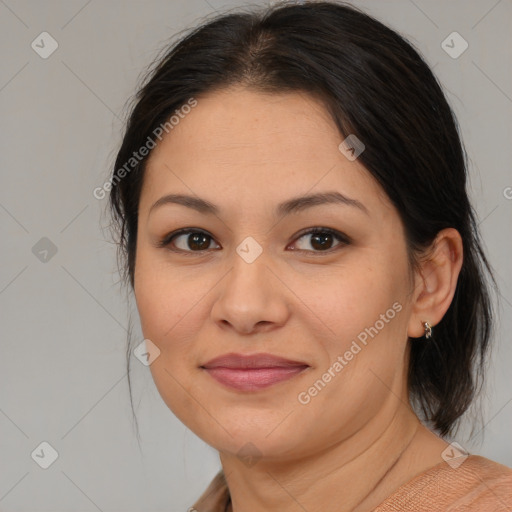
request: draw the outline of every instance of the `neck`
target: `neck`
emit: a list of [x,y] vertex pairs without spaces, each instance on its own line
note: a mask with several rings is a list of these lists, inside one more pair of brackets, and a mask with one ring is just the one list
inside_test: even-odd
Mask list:
[[298,506],[306,510],[317,510],[343,512],[364,512],[372,510],[394,491],[417,474],[442,461],[441,453],[447,444],[422,426],[417,417],[409,407],[395,397],[379,413],[353,435],[319,453],[298,459],[273,461],[262,459],[250,468],[235,456],[221,453],[221,461],[229,488],[234,512],[259,512],[277,510],[281,512],[296,512]]

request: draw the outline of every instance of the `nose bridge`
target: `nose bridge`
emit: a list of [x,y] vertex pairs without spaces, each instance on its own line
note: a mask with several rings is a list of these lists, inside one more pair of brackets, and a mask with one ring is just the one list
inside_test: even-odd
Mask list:
[[235,252],[232,259],[232,270],[228,279],[231,286],[235,292],[244,294],[245,299],[256,299],[260,294],[264,294],[268,280],[268,254],[264,251],[263,246],[259,243],[251,236],[246,236],[235,248]]
[[247,236],[240,242],[236,248],[236,253],[246,264],[250,265],[260,258],[263,252],[263,247],[255,238],[251,236]]
[[253,237],[248,236],[238,244],[232,257],[231,271],[229,272],[213,307],[212,314],[215,321],[225,324],[229,323],[232,327],[241,332],[251,332],[257,324],[281,324],[285,321],[288,310],[282,288],[269,268],[269,261],[266,252],[262,246]]

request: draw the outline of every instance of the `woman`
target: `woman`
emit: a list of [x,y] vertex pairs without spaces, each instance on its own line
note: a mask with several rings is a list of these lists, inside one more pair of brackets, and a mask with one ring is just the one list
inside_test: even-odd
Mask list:
[[476,396],[491,337],[492,311],[486,277],[495,284],[483,251],[466,189],[466,162],[453,114],[432,72],[411,45],[390,29],[351,6],[327,2],[306,2],[256,12],[224,15],[203,25],[174,45],[157,64],[137,96],[111,180],[110,204],[117,226],[124,276],[134,290],[152,376],[164,402],[185,425],[219,451],[222,469],[191,511],[282,511],[511,510],[512,470],[442,439],[451,434]]

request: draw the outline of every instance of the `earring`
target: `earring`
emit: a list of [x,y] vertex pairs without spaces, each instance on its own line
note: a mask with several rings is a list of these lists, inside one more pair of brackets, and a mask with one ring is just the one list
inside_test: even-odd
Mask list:
[[423,322],[424,330],[425,332],[424,337],[428,339],[432,337],[432,326],[428,323],[430,322]]

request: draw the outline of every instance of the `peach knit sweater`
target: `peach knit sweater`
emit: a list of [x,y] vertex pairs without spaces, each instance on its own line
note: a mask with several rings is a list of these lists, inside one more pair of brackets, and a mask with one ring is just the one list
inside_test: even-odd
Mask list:
[[[372,512],[512,512],[512,469],[480,456],[470,455],[459,467],[453,468],[443,462],[418,475],[400,487]],[[200,512],[232,512],[228,488],[222,470],[214,478],[206,490],[190,510]]]

